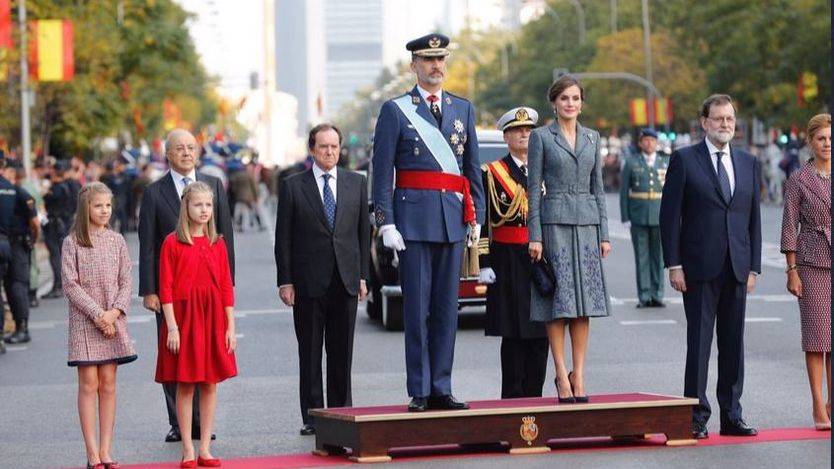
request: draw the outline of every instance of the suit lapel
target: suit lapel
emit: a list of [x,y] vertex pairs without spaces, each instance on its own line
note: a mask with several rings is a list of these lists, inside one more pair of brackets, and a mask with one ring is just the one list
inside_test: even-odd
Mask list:
[[729,150],[731,159],[733,166],[734,177],[735,183],[735,189],[732,193],[731,198],[731,203],[734,198],[735,193],[737,193],[742,182],[741,171],[742,165],[740,159],[740,152],[731,146],[733,145],[728,145]]
[[346,204],[346,196],[352,192],[345,188],[350,183],[345,178],[344,171],[339,168],[337,168],[336,189],[336,208],[334,220],[334,231],[339,224],[341,219],[344,217],[343,212],[345,212],[344,208]]
[[580,156],[581,158],[582,152],[589,142],[591,142],[590,138],[591,133],[585,128],[578,123],[576,124],[577,128],[575,146],[576,150],[575,153],[578,159]]
[[801,169],[800,178],[801,183],[809,188],[809,191],[819,198],[824,205],[830,209],[831,207],[831,194],[830,187],[828,183],[823,184],[821,178],[818,178],[813,167],[813,163],[806,163],[806,165]]
[[450,135],[455,132],[454,126],[454,122],[457,116],[454,106],[451,104],[451,100],[443,100],[441,115],[442,113],[442,121],[441,132],[447,141]]
[[[578,160],[577,155],[574,151],[570,146],[565,138],[562,134],[558,125],[558,121],[554,121],[549,127],[550,131],[554,134],[554,139],[555,143],[566,151],[576,160]],[[577,140],[579,138],[577,133]]]
[[304,194],[308,199],[309,205],[327,230],[330,231],[330,227],[325,214],[323,204],[312,169],[306,171],[304,178],[304,182],[302,185]]
[[421,96],[418,90],[416,84],[410,93],[412,97],[416,97],[419,101],[419,103],[417,106],[417,114],[436,127],[438,127],[437,121],[432,114],[425,100]]
[[[726,204],[728,203],[724,198],[720,186],[715,169],[712,163],[710,155],[705,141],[702,141],[697,147],[698,159],[703,169],[712,183],[717,193],[719,199]],[[734,173],[738,174],[737,172],[734,167]]]
[[175,214],[178,218],[181,204],[174,182],[173,175],[170,171],[162,178],[160,191],[161,189],[162,196],[174,214]]

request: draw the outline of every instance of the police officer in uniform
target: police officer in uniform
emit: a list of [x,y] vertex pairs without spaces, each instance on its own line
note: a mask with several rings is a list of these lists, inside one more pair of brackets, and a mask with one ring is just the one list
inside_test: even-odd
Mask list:
[[640,152],[629,157],[624,164],[621,177],[620,198],[620,208],[623,223],[629,223],[635,259],[638,296],[638,308],[666,306],[662,301],[664,292],[663,259],[659,225],[659,215],[662,191],[669,162],[669,156],[657,153],[657,132],[650,128],[643,128],[640,133],[638,144]]
[[375,219],[385,247],[398,251],[404,310],[404,328],[408,395],[412,398],[408,410],[417,413],[429,409],[466,409],[468,405],[452,397],[451,375],[457,326],[459,277],[464,246],[476,246],[484,213],[484,200],[475,127],[475,111],[471,103],[442,89],[446,68],[449,38],[440,34],[430,34],[409,42],[405,48],[412,53],[411,69],[417,76],[417,85],[408,93],[388,101],[381,107],[374,135],[373,163],[373,198],[375,206]]
[[486,196],[487,223],[483,227],[479,246],[480,282],[488,284],[485,334],[501,337],[502,398],[541,397],[548,357],[548,341],[543,323],[530,321],[531,264],[527,248],[529,239],[526,222],[528,210],[527,193],[527,146],[530,133],[537,123],[538,115],[534,108],[518,107],[507,112],[497,122],[498,129],[502,131],[510,151],[504,158],[482,166],[483,184]]
[[3,285],[16,326],[14,333],[4,339],[7,344],[15,344],[26,343],[30,341],[30,336],[28,330],[29,306],[30,268],[31,253],[39,232],[39,225],[34,197],[19,185],[18,172],[22,164],[16,160],[8,160],[3,172],[4,178],[15,186],[17,201],[15,205],[9,235],[11,258],[6,274],[3,280]]
[[54,165],[50,188],[44,196],[44,202],[47,218],[47,222],[44,228],[44,240],[49,253],[49,260],[53,275],[53,289],[42,298],[50,299],[62,297],[61,268],[61,251],[63,241],[71,225],[75,209],[74,202],[78,195],[74,192],[72,184],[67,178],[67,172],[69,168],[69,163],[60,159]]
[[[19,206],[26,204],[20,191],[8,180],[0,173],[0,281],[4,284],[12,258],[10,238],[14,221],[14,215]],[[6,159],[0,159],[0,168],[5,169]],[[0,341],[0,352],[5,352],[5,348],[4,341]],[[3,321],[0,318],[0,328],[2,328]],[[0,311],[3,310],[1,302],[0,303]]]

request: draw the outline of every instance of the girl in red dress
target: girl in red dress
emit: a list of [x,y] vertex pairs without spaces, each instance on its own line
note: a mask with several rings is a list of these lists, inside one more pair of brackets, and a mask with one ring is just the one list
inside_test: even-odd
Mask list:
[[[164,240],[160,255],[159,295],[167,328],[161,332],[155,381],[162,383],[177,382],[176,404],[182,439],[182,461],[180,467],[189,468],[200,466],[219,467],[221,462],[210,454],[210,446],[217,397],[216,384],[237,374],[234,351],[236,347],[235,325],[233,312],[234,294],[225,242],[217,233],[213,217],[213,191],[206,183],[196,182],[187,186],[183,193],[177,230]],[[199,452],[196,459],[191,436],[192,418],[192,402],[196,385],[200,388],[201,435]]]

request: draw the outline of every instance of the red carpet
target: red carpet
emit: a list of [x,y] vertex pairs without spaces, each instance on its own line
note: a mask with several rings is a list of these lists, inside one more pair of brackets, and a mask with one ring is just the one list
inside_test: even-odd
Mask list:
[[[757,437],[724,437],[714,433],[706,440],[699,440],[698,445],[678,448],[669,448],[664,445],[665,440],[664,436],[654,436],[646,440],[625,442],[613,442],[608,438],[602,438],[567,440],[553,440],[550,445],[554,450],[551,455],[567,452],[575,453],[579,452],[612,451],[664,448],[668,451],[685,450],[695,450],[699,447],[762,443],[807,440],[826,440],[831,438],[830,432],[822,432],[809,428],[786,428],[782,429],[761,430]],[[308,453],[234,459],[224,459],[222,467],[227,469],[328,467],[329,466],[352,464],[345,456],[319,457]],[[417,461],[443,458],[512,457],[498,447],[477,452],[461,449],[457,444],[439,447],[425,448],[404,448],[392,452],[393,462]],[[154,463],[149,464],[121,465],[126,468],[179,468],[178,463]],[[538,457],[547,457],[546,453]]]

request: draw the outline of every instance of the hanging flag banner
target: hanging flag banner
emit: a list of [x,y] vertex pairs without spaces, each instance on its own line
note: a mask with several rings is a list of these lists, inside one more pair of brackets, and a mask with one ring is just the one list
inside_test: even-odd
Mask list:
[[30,34],[29,57],[30,76],[35,80],[44,82],[57,81],[70,81],[74,75],[73,40],[73,29],[72,22],[65,20],[38,20],[30,23]]
[[4,81],[8,79],[8,62],[9,53],[13,46],[12,35],[11,0],[0,0],[0,81]]
[[[635,126],[644,126],[648,125],[648,107],[646,98],[635,98],[630,101],[629,106],[629,116],[631,124]],[[673,120],[672,104],[668,98],[653,100],[654,113],[656,125],[660,125],[671,124]]]

